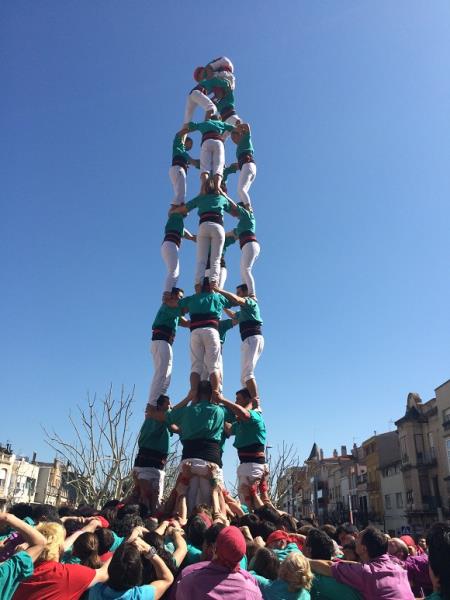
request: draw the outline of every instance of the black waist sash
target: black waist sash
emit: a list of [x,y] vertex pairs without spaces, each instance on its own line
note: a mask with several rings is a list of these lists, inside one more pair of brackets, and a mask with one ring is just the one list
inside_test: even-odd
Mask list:
[[257,242],[258,241],[255,234],[250,231],[246,231],[239,234],[239,240],[240,248],[242,249],[244,245],[248,243],[253,241]]
[[247,163],[255,162],[253,156],[254,155],[250,152],[243,152],[238,158],[238,162],[240,170],[244,164]]
[[161,325],[152,329],[152,341],[158,340],[162,340],[167,342],[172,345],[175,337],[175,333],[169,326]]
[[199,328],[210,327],[218,330],[219,326],[219,321],[218,317],[214,314],[210,313],[199,313],[195,314],[191,314],[190,317],[191,324],[189,329],[192,331]]
[[237,114],[236,111],[233,106],[229,106],[224,108],[220,111],[220,114],[223,122],[224,121],[230,117]]
[[169,241],[175,243],[179,248],[181,244],[181,235],[176,231],[168,231],[165,235],[165,236],[163,241]]
[[238,449],[238,454],[240,463],[250,463],[265,464],[265,449],[263,444],[256,444],[258,443],[247,446]]
[[213,222],[219,224],[223,226],[224,222],[223,217],[220,213],[209,211],[210,212],[205,212],[200,215],[199,225],[205,222]]
[[178,166],[182,167],[187,173],[188,167],[188,163],[186,159],[182,156],[181,155],[177,155],[173,157],[172,162],[172,166]]
[[217,464],[220,467],[222,467],[221,455],[219,442],[213,440],[203,439],[196,439],[194,440],[183,440],[182,443],[183,446],[182,459],[196,458]]
[[218,140],[222,142],[224,141],[223,135],[213,131],[205,133],[202,136],[201,144],[205,143],[203,142],[209,139],[213,139]]
[[135,459],[134,466],[137,467],[151,467],[163,470],[165,465],[167,461],[167,454],[158,451],[153,449],[143,448],[139,448],[138,453]]
[[242,342],[247,338],[254,335],[262,335],[262,324],[258,321],[251,320],[247,321],[239,322],[239,326],[241,337]]

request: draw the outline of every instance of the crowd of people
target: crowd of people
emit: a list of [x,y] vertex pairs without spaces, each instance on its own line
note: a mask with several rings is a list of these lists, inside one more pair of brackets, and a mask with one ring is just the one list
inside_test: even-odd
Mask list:
[[298,521],[288,514],[278,511],[268,501],[250,512],[234,498],[235,514],[226,520],[215,518],[209,506],[195,505],[190,516],[168,517],[161,513],[152,515],[146,505],[114,500],[109,501],[101,510],[85,505],[77,507],[21,504],[12,505],[8,512],[0,513],[0,599],[5,600],[120,600],[201,600],[225,598],[232,600],[403,600],[426,597],[431,600],[450,600],[450,525],[436,522],[427,534],[416,540],[409,536],[394,538],[371,526],[359,531],[351,524],[319,526],[314,520]]
[[[103,506],[54,507],[47,505],[16,504],[0,515],[0,600],[159,600],[218,600],[407,600],[418,598],[450,600],[450,526],[438,522],[418,545],[411,537],[393,538],[370,526],[358,532],[352,524],[319,526],[314,520],[300,521],[278,510],[270,501],[266,457],[266,429],[254,370],[264,347],[261,316],[252,269],[261,249],[256,236],[256,222],[249,191],[257,173],[250,127],[236,114],[234,66],[228,58],[221,57],[194,71],[197,84],[188,96],[183,124],[173,140],[172,164],[169,173],[174,190],[161,250],[167,269],[161,304],[153,323],[151,348],[154,373],[132,474],[133,488],[125,498],[113,499]],[[172,371],[172,347],[178,326],[190,328],[191,374],[187,397],[172,407],[168,393]],[[241,385],[233,402],[224,397],[222,349],[228,331],[239,324],[241,339]],[[187,297],[177,285],[180,274],[180,250],[183,237],[198,245],[193,294]],[[237,495],[226,490],[222,470],[222,457],[228,437],[233,437],[239,461]],[[171,435],[178,435],[182,446],[182,458],[175,486],[165,494],[165,471]],[[240,247],[240,282],[234,294],[226,290],[225,249],[238,240]],[[200,194],[186,202],[188,165],[200,169]],[[239,170],[237,204],[227,194],[227,178]],[[184,219],[196,208],[200,223],[196,235],[184,228]],[[236,161],[225,167],[225,141],[229,135],[236,146]],[[187,134],[197,131],[202,133],[200,159],[190,157],[193,141]],[[237,219],[237,226],[225,233],[224,212]],[[191,121],[197,106],[206,112],[204,121]]]

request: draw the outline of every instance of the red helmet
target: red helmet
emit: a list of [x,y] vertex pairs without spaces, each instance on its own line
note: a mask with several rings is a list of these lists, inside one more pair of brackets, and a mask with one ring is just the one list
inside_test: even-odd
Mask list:
[[194,74],[193,75],[195,80],[198,82],[204,79],[204,73],[205,69],[203,66],[199,66],[194,70]]

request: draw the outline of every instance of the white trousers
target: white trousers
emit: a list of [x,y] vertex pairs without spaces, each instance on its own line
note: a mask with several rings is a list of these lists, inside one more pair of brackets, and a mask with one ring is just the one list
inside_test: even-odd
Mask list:
[[193,89],[187,98],[185,109],[183,125],[191,121],[195,108],[199,105],[205,112],[211,110],[217,113],[217,110],[215,105],[209,97],[199,90]]
[[163,340],[153,340],[151,344],[151,351],[153,359],[154,372],[149,395],[148,403],[153,406],[156,406],[157,400],[161,394],[166,394],[170,384],[171,378],[173,357],[171,344]]
[[246,242],[241,251],[240,267],[241,281],[247,285],[249,293],[256,295],[254,278],[252,274],[252,268],[254,263],[258,257],[260,252],[260,245],[257,241]]
[[269,472],[267,464],[249,463],[241,463],[237,469],[238,485],[238,492],[240,501],[245,504],[246,502],[243,486],[251,486],[258,482],[259,483],[264,475]]
[[[188,513],[189,515],[197,504],[206,504],[211,505],[211,492],[210,475],[211,471],[206,460],[195,458],[188,459],[185,459],[180,462],[180,471],[183,464],[187,461],[191,463],[191,477],[187,494],[187,501]],[[223,470],[217,466],[214,475],[219,482],[223,482]]]
[[172,165],[169,169],[169,176],[173,185],[174,195],[172,202],[173,205],[180,205],[185,203],[186,193],[186,172],[184,168],[178,165]]
[[[224,289],[225,284],[227,277],[227,268],[225,267],[220,267],[219,286],[220,289]],[[210,269],[206,269],[205,273],[205,277],[207,277],[211,280],[211,271]]]
[[249,336],[241,343],[241,381],[242,387],[250,379],[254,379],[254,370],[264,347],[264,337],[260,334],[257,335]]
[[215,71],[217,71],[221,72],[224,68],[228,69],[227,73],[233,73],[234,69],[234,68],[233,64],[229,58],[224,56],[225,57],[220,57],[213,61],[207,64]]
[[208,257],[208,253],[210,253],[210,281],[219,282],[220,272],[220,261],[223,249],[225,237],[224,227],[220,224],[208,221],[200,224],[197,234],[197,247],[196,266],[195,283],[201,283],[205,274]]
[[[220,378],[220,384],[219,388],[221,392],[223,388],[223,362],[222,351],[220,354],[219,364]],[[206,364],[204,362],[203,367],[203,369],[201,375],[201,380],[204,381],[208,381],[209,379],[209,374],[208,369]]]
[[161,254],[167,268],[167,275],[164,284],[164,292],[171,292],[172,288],[176,286],[179,276],[180,269],[179,268],[179,248],[174,242],[168,241],[164,241],[161,246]]
[[257,170],[254,161],[249,163],[244,163],[241,168],[237,186],[237,191],[240,201],[247,205],[251,206],[251,202],[250,197],[248,193],[249,189],[255,178]]
[[211,139],[207,139],[201,144],[200,161],[200,169],[201,173],[207,173],[211,172],[214,175],[218,174],[222,175],[225,161],[225,154],[224,145],[221,140]]
[[220,366],[221,351],[219,334],[217,330],[211,327],[204,327],[196,329],[191,332],[190,342],[191,362],[191,372],[202,375],[204,368],[208,378],[214,372],[219,372]]
[[165,476],[165,471],[152,467],[134,467],[134,471],[138,480],[143,480],[148,481],[153,489],[157,494],[157,508],[159,508],[161,504],[163,496]]

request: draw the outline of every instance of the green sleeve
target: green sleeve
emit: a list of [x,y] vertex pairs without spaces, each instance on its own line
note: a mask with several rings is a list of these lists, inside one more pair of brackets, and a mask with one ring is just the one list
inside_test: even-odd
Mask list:
[[24,579],[30,577],[33,573],[33,562],[30,556],[27,552],[22,551],[19,552],[0,564],[0,594],[2,599],[7,599],[12,598],[20,582]]
[[225,319],[221,321],[221,327],[223,331],[227,331],[230,330],[233,326],[233,320],[231,319]]
[[183,314],[181,309],[188,308],[188,306],[189,296],[183,298],[178,301],[178,307],[180,310],[180,314]]
[[228,200],[227,199],[225,204],[224,202],[223,208],[225,212],[230,213],[231,211],[231,206]]
[[185,206],[188,211],[189,212],[198,206],[198,198],[199,198],[198,196],[188,201],[185,205]]
[[231,435],[236,435],[237,422],[236,420],[232,423],[231,428]]
[[191,121],[191,122],[188,123],[188,127],[189,131],[194,131],[199,130],[199,127],[200,123],[196,123]]
[[231,124],[223,122],[223,126],[226,131],[231,131],[235,129],[235,126]]
[[113,543],[109,550],[109,551],[114,552],[122,543],[125,539],[124,537],[121,537],[117,535],[114,531],[112,531],[114,539]]

